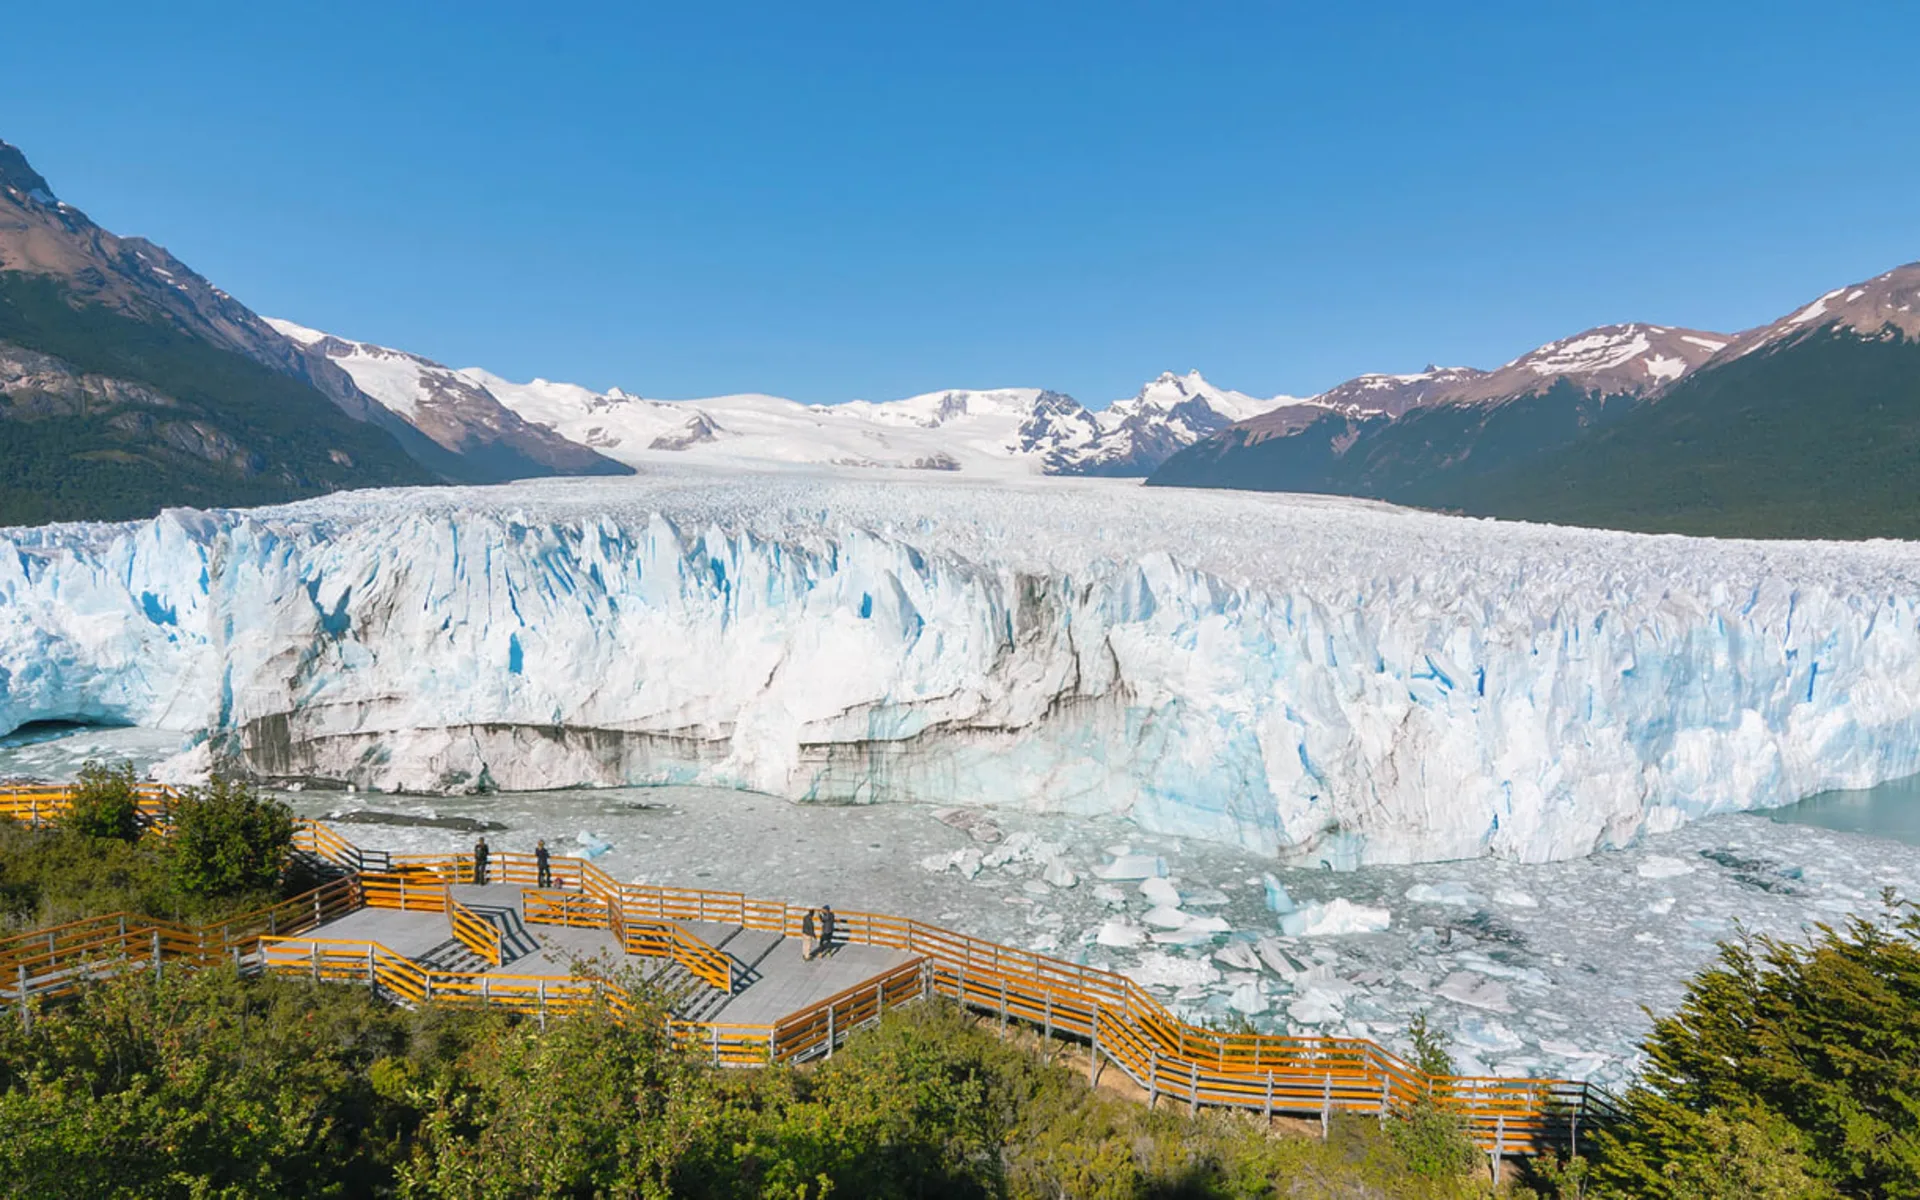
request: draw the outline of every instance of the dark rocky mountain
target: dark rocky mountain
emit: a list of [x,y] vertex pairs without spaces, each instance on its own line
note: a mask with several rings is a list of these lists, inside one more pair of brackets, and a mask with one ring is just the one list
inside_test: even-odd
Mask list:
[[1429,367],[1418,374],[1360,376],[1309,400],[1251,417],[1170,457],[1149,479],[1149,485],[1221,487],[1344,494],[1429,506],[1449,507],[1462,480],[1476,478],[1575,440],[1627,413],[1641,399],[1695,368],[1728,345],[1727,336],[1671,327],[1631,324],[1601,327],[1544,345],[1495,370]]
[[547,431],[528,432],[511,413],[491,432],[468,428],[442,442],[370,398],[325,353],[292,341],[164,249],[142,238],[116,236],[61,200],[17,148],[0,141],[0,429],[0,521],[135,517],[169,504],[266,503],[350,487],[449,480],[476,482],[577,470],[626,470],[583,448],[557,452]]
[[1920,262],[1829,293],[1769,325],[1742,335],[1716,357],[1611,423],[1568,446],[1509,465],[1463,486],[1448,497],[1448,506],[1479,514],[1649,531],[1725,536],[1836,538],[1885,537],[1920,538]]

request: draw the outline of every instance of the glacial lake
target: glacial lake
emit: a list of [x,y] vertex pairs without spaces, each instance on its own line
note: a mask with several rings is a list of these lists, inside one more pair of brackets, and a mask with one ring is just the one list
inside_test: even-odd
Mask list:
[[1865,789],[1832,791],[1815,795],[1797,803],[1766,812],[1773,821],[1785,824],[1802,824],[1839,832],[1864,834],[1892,839],[1920,847],[1920,774]]

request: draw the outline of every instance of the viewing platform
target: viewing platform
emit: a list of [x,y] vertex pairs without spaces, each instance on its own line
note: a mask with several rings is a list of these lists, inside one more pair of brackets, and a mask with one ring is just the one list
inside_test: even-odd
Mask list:
[[[654,991],[670,1014],[681,1020],[767,1027],[837,995],[853,991],[915,961],[915,956],[903,950],[838,942],[810,960],[803,957],[802,939],[734,923],[694,919],[672,923],[678,930],[725,960],[724,987],[700,976],[682,959],[660,951],[667,943],[650,935],[640,939],[639,952],[623,944],[613,928],[554,923],[553,890],[530,889],[515,883],[451,884],[445,890],[455,913],[470,914],[498,936],[499,962],[490,961],[491,937],[478,930],[457,930],[445,912],[422,908],[364,907],[273,944],[273,962],[294,971],[321,946],[333,950],[345,943],[377,945],[429,971],[502,980],[571,979],[577,964],[591,964],[594,971],[615,975],[628,969]],[[651,924],[636,917],[632,924],[646,928]],[[475,948],[475,933],[485,945]]]
[[[1323,1129],[1335,1111],[1385,1117],[1426,1102],[1453,1114],[1492,1160],[1550,1150],[1577,1151],[1583,1135],[1618,1118],[1617,1104],[1605,1090],[1579,1080],[1430,1074],[1367,1039],[1221,1031],[1185,1022],[1126,976],[957,933],[919,920],[869,912],[839,911],[833,945],[810,961],[801,956],[806,907],[736,893],[619,882],[588,860],[554,855],[545,882],[532,854],[491,854],[486,884],[477,884],[471,855],[414,855],[362,849],[325,824],[302,820],[295,835],[295,858],[328,881],[302,894],[215,925],[192,926],[131,913],[113,913],[0,939],[0,1000],[30,1023],[34,1001],[50,1002],[114,972],[216,966],[364,985],[397,1003],[504,1007],[541,1021],[600,1004],[623,1019],[661,1020],[674,1041],[718,1066],[757,1067],[821,1057],[892,1008],[941,995],[978,1014],[1086,1045],[1090,1076],[1112,1065],[1140,1087],[1151,1105],[1162,1101],[1320,1119]],[[65,811],[63,788],[0,789],[0,816],[38,824]],[[170,800],[163,789],[145,788],[141,816],[164,836]]]

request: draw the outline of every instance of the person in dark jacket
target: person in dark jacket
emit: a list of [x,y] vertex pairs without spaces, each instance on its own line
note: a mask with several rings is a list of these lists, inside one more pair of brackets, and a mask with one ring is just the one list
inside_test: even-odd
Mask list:
[[836,915],[829,904],[822,904],[820,912],[820,941],[818,953],[824,955],[831,953],[837,921]]
[[810,908],[804,915],[801,924],[803,961],[809,961],[814,958],[819,946],[818,935],[818,912]]
[[537,840],[535,853],[537,872],[537,886],[543,888],[550,888],[552,884],[552,875],[550,863],[550,854],[544,839]]
[[473,883],[484,886],[488,881],[488,862],[490,851],[483,835],[476,841],[473,852]]

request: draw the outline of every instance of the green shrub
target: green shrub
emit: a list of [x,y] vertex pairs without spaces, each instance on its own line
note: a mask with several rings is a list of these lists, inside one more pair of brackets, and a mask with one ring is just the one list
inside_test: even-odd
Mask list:
[[72,793],[71,806],[60,822],[66,828],[86,837],[132,842],[139,838],[141,830],[138,820],[138,791],[133,767],[130,762],[122,762],[117,768],[90,759],[82,767]]
[[279,881],[292,848],[293,814],[283,802],[261,796],[249,784],[217,776],[207,787],[186,789],[175,806],[168,852],[174,889],[184,897],[196,899],[227,898],[269,890]]

